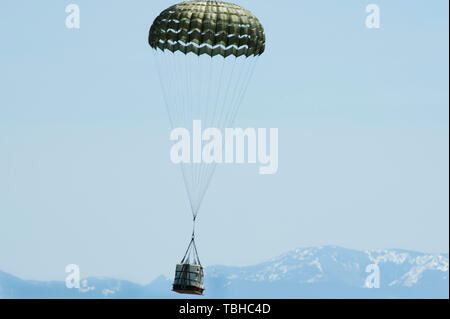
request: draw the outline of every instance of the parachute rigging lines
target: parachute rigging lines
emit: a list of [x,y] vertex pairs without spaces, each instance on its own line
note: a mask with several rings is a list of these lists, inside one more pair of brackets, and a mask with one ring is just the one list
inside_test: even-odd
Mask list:
[[[158,73],[162,86],[167,110],[172,128],[183,127],[190,129],[194,120],[201,120],[203,128],[214,128],[223,129],[232,125],[249,84],[257,61],[257,57],[230,57],[226,59],[221,57],[197,56],[191,53],[185,55],[179,52],[166,53],[158,49],[154,51],[157,63]],[[216,167],[216,163],[200,163],[181,164],[183,177],[190,201],[193,217],[197,216],[199,209]]]
[[[190,129],[194,120],[201,120],[202,128],[215,128],[222,130],[232,125],[250,82],[258,58],[265,51],[265,36],[263,27],[257,18],[249,11],[235,4],[217,1],[198,1],[194,0],[180,3],[165,10],[156,18],[149,32],[149,44],[153,48],[158,74],[162,87],[166,107],[172,129],[180,127]],[[189,260],[200,263],[195,243],[195,222],[206,192],[209,186],[216,167],[216,163],[194,163],[181,163],[181,170],[190,203],[194,224],[192,238],[182,263]]]

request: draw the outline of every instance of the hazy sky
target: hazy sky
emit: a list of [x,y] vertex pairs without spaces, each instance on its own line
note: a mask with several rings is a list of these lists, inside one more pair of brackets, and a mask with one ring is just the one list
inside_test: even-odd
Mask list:
[[[430,252],[449,252],[449,216],[448,1],[390,1],[281,0],[275,1],[237,1],[258,16],[267,31],[267,50],[260,59],[236,123],[242,127],[279,127],[279,173],[271,176],[258,175],[258,165],[219,167],[203,204],[198,221],[198,248],[203,264],[245,265],[259,262],[296,247],[330,244],[359,249],[374,248],[400,248]],[[148,30],[155,17],[173,2],[160,0],[133,1],[73,0],[81,8],[81,29],[72,31],[65,27],[65,8],[69,1],[33,1],[1,0],[0,10],[0,269],[26,279],[63,280],[65,264],[80,264],[82,276],[103,275],[147,283],[160,274],[172,274],[188,243],[191,227],[189,206],[180,171],[169,159],[169,126],[151,50],[147,43]],[[368,3],[378,3],[381,9],[381,30],[367,29],[365,8]]]

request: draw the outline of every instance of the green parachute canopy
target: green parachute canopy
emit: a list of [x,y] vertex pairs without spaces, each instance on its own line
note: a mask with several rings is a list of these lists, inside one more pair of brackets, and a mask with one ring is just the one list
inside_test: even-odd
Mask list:
[[172,6],[162,12],[155,20],[150,30],[149,37],[149,43],[152,48],[174,52],[179,51],[186,54],[191,52],[199,56],[205,54],[212,57],[220,55],[226,58],[231,55],[238,57],[243,55],[247,57],[261,55],[265,49],[265,36],[263,27],[257,18],[249,11],[235,4],[218,1],[200,1],[194,0],[180,3]]

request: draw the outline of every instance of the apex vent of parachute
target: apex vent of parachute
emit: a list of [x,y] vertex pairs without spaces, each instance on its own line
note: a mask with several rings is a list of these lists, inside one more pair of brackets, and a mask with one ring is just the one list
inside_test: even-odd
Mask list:
[[148,41],[151,47],[156,50],[169,51],[173,53],[178,51],[185,54],[193,53],[199,56],[205,54],[212,57],[218,55],[225,57],[232,56],[258,56],[264,52],[266,39],[263,26],[255,15],[248,10],[236,4],[220,1],[202,1],[192,0],[182,2],[166,9],[155,19],[150,29]]

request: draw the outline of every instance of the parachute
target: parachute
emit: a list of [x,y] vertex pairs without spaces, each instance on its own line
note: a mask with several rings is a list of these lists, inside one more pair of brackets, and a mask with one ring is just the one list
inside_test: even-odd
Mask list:
[[[258,59],[265,49],[265,36],[263,27],[257,18],[249,11],[235,4],[218,1],[201,1],[193,0],[176,4],[161,12],[152,25],[149,34],[149,43],[154,52],[157,69],[170,122],[172,128],[192,128],[194,120],[200,120],[203,127],[221,129],[231,127],[244,97]],[[203,272],[195,243],[195,223],[205,194],[209,186],[217,164],[213,163],[191,163],[180,164],[193,218],[193,228],[191,240],[182,261],[177,267],[174,288],[176,292],[203,294]]]

